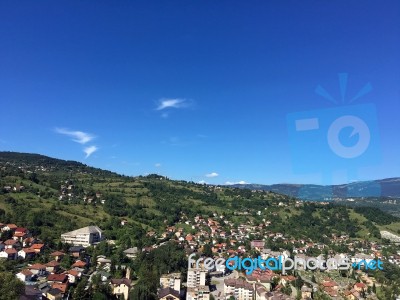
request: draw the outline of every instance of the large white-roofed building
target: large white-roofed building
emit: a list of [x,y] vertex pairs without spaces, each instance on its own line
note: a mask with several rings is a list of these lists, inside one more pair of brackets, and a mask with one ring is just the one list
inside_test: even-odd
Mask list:
[[102,231],[99,227],[95,226],[90,226],[82,228],[69,232],[65,233],[61,235],[61,242],[76,246],[81,246],[86,247],[97,244],[98,243],[102,240]]

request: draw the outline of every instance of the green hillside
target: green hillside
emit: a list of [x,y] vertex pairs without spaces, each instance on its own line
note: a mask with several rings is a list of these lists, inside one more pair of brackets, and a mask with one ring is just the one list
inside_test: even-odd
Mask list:
[[[374,225],[393,225],[385,228],[397,228],[397,218],[388,216],[388,223],[367,222],[361,211],[357,212],[349,208],[337,208],[314,205],[310,208],[295,208],[295,198],[270,192],[204,185],[181,181],[176,181],[157,175],[151,175],[144,177],[132,177],[122,176],[112,172],[93,168],[77,162],[55,159],[40,155],[9,152],[0,152],[0,218],[5,222],[13,222],[31,228],[43,239],[50,242],[57,240],[62,232],[91,224],[99,225],[106,230],[106,235],[111,239],[121,239],[124,235],[135,244],[147,244],[145,232],[151,230],[160,231],[169,225],[175,225],[183,215],[192,218],[199,214],[210,216],[214,213],[221,213],[232,216],[232,220],[237,222],[263,218],[256,213],[267,208],[277,230],[291,233],[293,225],[304,227],[303,236],[311,235],[317,232],[350,234],[362,238],[379,238],[378,228]],[[126,219],[129,225],[123,230],[113,230],[113,224],[119,223],[121,219]],[[341,216],[337,221],[334,212],[340,210]],[[329,220],[321,215],[328,213],[333,215]],[[293,230],[293,235],[298,235],[299,230]],[[369,219],[374,212],[369,211]],[[279,203],[283,204],[286,208],[280,207]],[[344,224],[343,219],[350,221]]]

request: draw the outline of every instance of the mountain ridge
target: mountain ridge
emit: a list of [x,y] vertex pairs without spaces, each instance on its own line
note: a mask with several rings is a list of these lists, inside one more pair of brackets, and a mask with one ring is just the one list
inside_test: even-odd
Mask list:
[[231,186],[238,188],[243,188],[255,190],[265,190],[285,194],[289,196],[296,197],[305,200],[324,200],[336,198],[344,198],[383,197],[400,198],[400,177],[390,177],[392,178],[387,178],[375,180],[353,182],[346,184],[328,185],[306,184],[274,184],[270,185],[256,184],[236,184]]

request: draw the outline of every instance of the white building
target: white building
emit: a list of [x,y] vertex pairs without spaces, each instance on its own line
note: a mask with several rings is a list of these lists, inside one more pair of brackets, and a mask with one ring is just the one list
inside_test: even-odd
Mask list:
[[172,273],[168,274],[163,274],[160,278],[160,283],[161,289],[166,288],[170,288],[180,293],[181,281],[181,273]]
[[99,227],[95,226],[90,226],[72,231],[61,235],[61,242],[76,246],[81,246],[86,247],[99,243],[102,239],[102,231]]
[[205,269],[199,268],[190,268],[188,269],[187,280],[187,287],[192,287],[205,286],[206,282],[206,276],[207,272]]
[[224,282],[224,289],[225,297],[228,298],[229,296],[233,296],[238,300],[253,300],[254,291],[253,286],[253,285],[243,280],[229,279],[225,279]]

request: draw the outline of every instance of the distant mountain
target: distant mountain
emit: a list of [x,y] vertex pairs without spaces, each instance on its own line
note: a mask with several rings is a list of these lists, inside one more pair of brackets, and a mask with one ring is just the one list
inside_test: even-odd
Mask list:
[[271,185],[249,184],[239,184],[233,185],[233,187],[250,189],[255,190],[263,190],[272,191],[277,193],[284,194],[306,200],[314,200],[318,201],[335,198],[370,197],[387,197],[400,198],[400,178],[387,178],[387,179],[368,181],[353,182],[353,183],[338,185],[329,185],[325,186],[321,185],[303,184],[277,184]]

